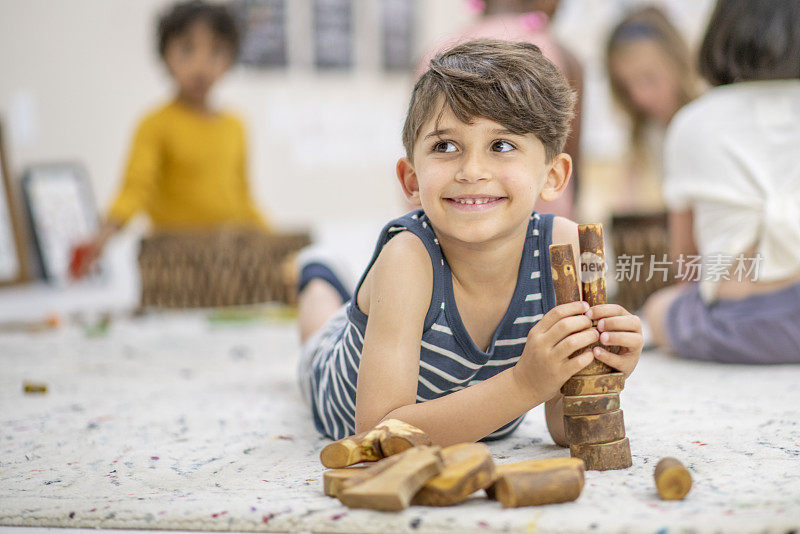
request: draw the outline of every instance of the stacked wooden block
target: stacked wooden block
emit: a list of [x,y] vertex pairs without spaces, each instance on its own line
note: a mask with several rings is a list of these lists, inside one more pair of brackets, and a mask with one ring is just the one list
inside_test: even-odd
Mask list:
[[[625,434],[623,414],[620,408],[619,395],[624,386],[624,375],[596,359],[562,385],[565,435],[573,457],[582,459],[590,470],[622,469],[632,466],[629,441]],[[579,225],[580,261],[580,272],[576,265],[571,245],[550,245],[551,266],[557,305],[581,300],[580,282],[584,300],[591,306],[606,304],[605,262],[602,225],[598,224]],[[599,344],[578,350],[579,354]]]
[[291,304],[295,296],[293,285],[286,275],[285,264],[290,255],[311,242],[307,233],[268,234],[253,230],[225,228],[203,232],[163,233],[144,239],[140,247],[139,262],[142,285],[142,307],[184,308],[243,305],[277,301]]
[[[575,458],[559,458],[535,460],[495,466],[488,447],[479,443],[463,443],[444,448],[430,445],[430,440],[421,430],[397,420],[386,420],[372,430],[331,443],[322,450],[320,457],[322,464],[330,469],[323,473],[324,494],[338,498],[347,507],[383,510],[402,510],[410,505],[439,506],[453,505],[465,500],[476,491],[484,490],[488,498],[499,501],[505,508],[566,502],[578,499],[584,484],[584,462]],[[353,465],[362,462],[373,462],[366,467]]]

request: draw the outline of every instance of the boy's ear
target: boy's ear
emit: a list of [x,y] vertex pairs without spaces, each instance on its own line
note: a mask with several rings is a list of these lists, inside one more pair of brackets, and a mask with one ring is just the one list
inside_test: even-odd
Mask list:
[[412,205],[421,206],[419,195],[419,186],[416,173],[412,163],[406,156],[398,160],[396,167],[396,173],[402,189],[407,199]]
[[560,197],[568,185],[572,170],[572,161],[570,156],[564,152],[556,155],[548,167],[544,185],[540,195],[541,199],[547,201],[552,201]]

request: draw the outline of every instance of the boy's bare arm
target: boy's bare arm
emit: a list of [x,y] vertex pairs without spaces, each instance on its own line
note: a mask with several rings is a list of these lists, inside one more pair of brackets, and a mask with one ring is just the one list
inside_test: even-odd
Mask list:
[[387,243],[369,272],[357,298],[359,306],[369,317],[366,330],[358,373],[356,403],[356,433],[371,428],[397,407],[415,403],[419,368],[420,345],[424,321],[430,302],[433,284],[433,272],[428,253],[420,240],[410,232],[402,232]]

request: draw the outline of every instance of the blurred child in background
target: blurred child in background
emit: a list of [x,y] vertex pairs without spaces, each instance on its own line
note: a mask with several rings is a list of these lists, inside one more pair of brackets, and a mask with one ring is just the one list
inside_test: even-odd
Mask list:
[[578,173],[580,165],[579,150],[583,80],[583,71],[581,65],[572,53],[554,38],[550,28],[550,22],[558,7],[559,0],[472,0],[467,3],[472,9],[481,13],[481,17],[471,25],[452,35],[443,37],[425,56],[417,69],[420,76],[428,67],[429,61],[439,52],[456,44],[479,38],[498,39],[509,41],[526,42],[537,45],[541,50],[544,56],[554,63],[567,80],[577,97],[574,116],[570,125],[570,132],[564,151],[571,156],[573,163],[573,176],[564,194],[556,200],[549,201],[539,200],[536,205],[537,212],[550,213],[569,218],[574,217],[574,205],[577,197]]
[[699,86],[687,45],[679,32],[662,11],[655,7],[644,7],[631,12],[613,29],[606,45],[606,66],[614,99],[626,114],[630,123],[629,153],[626,158],[624,189],[625,194],[620,196],[620,205],[613,206],[615,211],[652,211],[664,209],[661,191],[662,159],[662,147],[667,126],[677,111],[699,94]]
[[174,83],[174,96],[169,103],[149,113],[138,126],[131,149],[123,184],[97,236],[90,242],[79,246],[74,253],[71,269],[73,276],[78,277],[88,272],[102,251],[107,240],[138,212],[146,212],[157,230],[174,230],[206,228],[224,224],[266,229],[267,225],[252,201],[248,185],[246,140],[242,122],[233,115],[212,109],[209,100],[211,89],[235,63],[239,41],[235,21],[223,6],[193,0],[174,5],[160,20],[158,28],[159,52]]
[[[652,295],[644,310],[656,343],[684,357],[735,363],[800,363],[800,158],[800,2],[780,0],[718,0],[700,51],[700,70],[714,88],[679,112],[671,123],[666,139],[664,195],[670,209],[673,259],[702,257],[703,269],[698,283],[677,285]],[[693,282],[688,260],[683,262],[683,274]]]

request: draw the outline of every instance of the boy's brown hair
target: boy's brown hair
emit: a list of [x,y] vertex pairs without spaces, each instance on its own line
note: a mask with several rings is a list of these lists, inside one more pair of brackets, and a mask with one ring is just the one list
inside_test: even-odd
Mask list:
[[413,90],[403,131],[403,141],[407,156],[413,160],[413,147],[424,124],[436,114],[439,120],[448,107],[459,120],[469,124],[477,116],[497,122],[516,134],[534,134],[544,145],[547,162],[562,151],[569,132],[569,126],[573,113],[575,97],[568,83],[555,66],[543,56],[539,48],[529,43],[479,39],[460,44],[437,55],[430,61],[429,68],[418,80]]

